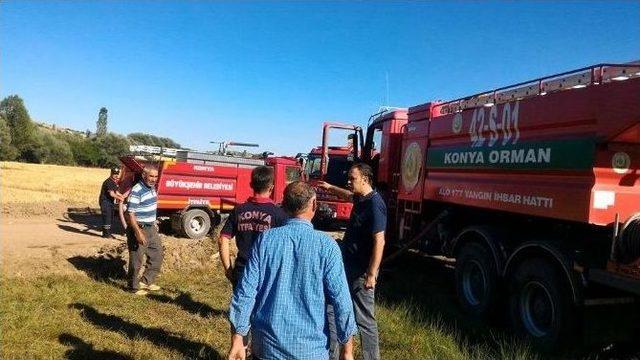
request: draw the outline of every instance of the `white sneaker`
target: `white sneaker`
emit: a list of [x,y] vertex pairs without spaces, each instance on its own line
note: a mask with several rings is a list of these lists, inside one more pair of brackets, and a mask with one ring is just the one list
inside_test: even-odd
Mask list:
[[155,284],[148,285],[142,282],[139,282],[139,287],[142,289],[144,289],[152,291],[157,291],[161,289],[161,287]]
[[136,291],[135,290],[134,294],[139,296],[143,296],[148,294],[148,292],[147,291],[143,289],[140,289]]

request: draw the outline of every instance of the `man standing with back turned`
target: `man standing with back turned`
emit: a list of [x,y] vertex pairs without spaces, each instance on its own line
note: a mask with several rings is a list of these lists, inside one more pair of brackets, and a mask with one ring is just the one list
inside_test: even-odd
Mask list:
[[[132,291],[137,295],[147,295],[147,290],[156,291],[161,288],[153,283],[160,270],[163,258],[163,248],[156,223],[157,197],[155,187],[158,177],[158,170],[151,167],[144,167],[142,180],[133,186],[129,196],[127,212],[128,225],[127,230],[127,242],[129,253],[129,265],[128,269],[129,285]],[[146,265],[144,273],[138,278],[145,255],[146,257]]]
[[247,357],[242,338],[251,330],[253,359],[263,360],[288,359],[306,359],[311,360],[328,359],[329,334],[326,310],[327,302],[333,305],[335,312],[337,339],[343,345],[343,359],[352,359],[352,336],[356,330],[354,315],[339,248],[333,239],[321,232],[314,230],[310,222],[316,211],[316,197],[312,187],[304,182],[297,181],[288,185],[284,193],[283,208],[291,217],[284,226],[264,231],[252,245],[243,275],[234,291],[229,316],[233,331],[231,348],[228,358],[232,360],[243,360]]
[[[220,257],[226,276],[235,287],[241,276],[248,258],[248,253],[254,240],[263,232],[271,228],[283,225],[287,217],[286,213],[270,199],[274,186],[274,169],[267,166],[260,166],[252,169],[250,185],[254,194],[244,204],[238,205],[229,216],[221,232],[218,242]],[[235,236],[238,250],[237,258],[232,269],[231,264],[229,242]]]
[[[385,244],[386,214],[386,206],[380,194],[372,188],[373,174],[371,167],[363,163],[357,163],[350,168],[348,175],[348,185],[351,191],[334,186],[322,181],[319,186],[345,199],[351,199],[354,204],[347,228],[341,246],[357,324],[360,331],[362,351],[364,360],[380,360],[378,329],[375,317],[375,287]],[[337,358],[337,345],[332,333],[332,360]],[[329,308],[329,318],[333,317],[332,312]]]

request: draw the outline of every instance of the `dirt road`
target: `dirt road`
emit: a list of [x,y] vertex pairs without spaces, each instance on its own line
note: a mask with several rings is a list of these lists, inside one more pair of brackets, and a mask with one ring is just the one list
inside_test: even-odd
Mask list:
[[124,242],[124,237],[120,234],[117,240],[102,238],[95,224],[95,217],[87,217],[86,222],[77,222],[63,216],[53,218],[49,217],[13,218],[4,216],[0,222],[0,236],[2,244],[1,260],[2,260],[2,273],[9,276],[24,276],[39,275],[49,273],[72,273],[77,271],[68,259],[74,256],[91,256],[107,251],[116,251]]
[[[70,214],[66,213],[59,216],[42,216],[26,218],[3,216],[0,222],[0,239],[2,246],[0,257],[2,273],[7,276],[29,277],[50,274],[79,274],[83,273],[77,263],[83,259],[99,257],[121,257],[126,263],[126,243],[124,235],[115,235],[117,239],[105,239],[100,236],[99,217],[95,214]],[[171,236],[162,235],[165,251],[164,267],[186,266],[197,267],[214,260],[217,255],[211,237],[200,240],[179,239]]]
[[[125,235],[115,235],[116,239],[105,239],[100,236],[100,217],[93,213],[64,213],[59,216],[38,216],[23,218],[4,216],[0,219],[0,239],[2,246],[0,256],[0,265],[3,275],[22,277],[38,276],[50,274],[84,274],[82,267],[77,264],[84,259],[103,257],[120,257],[125,264],[127,260]],[[191,240],[161,234],[165,250],[164,268],[202,267],[217,259],[217,249],[215,243],[216,235],[200,240]],[[335,238],[342,238],[343,231],[333,231],[327,233]]]

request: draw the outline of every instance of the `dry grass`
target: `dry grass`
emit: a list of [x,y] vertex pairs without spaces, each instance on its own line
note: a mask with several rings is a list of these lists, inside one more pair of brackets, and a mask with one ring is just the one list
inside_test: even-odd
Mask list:
[[108,170],[102,169],[52,165],[31,164],[12,162],[0,162],[1,185],[2,199],[3,203],[33,203],[51,201],[62,201],[71,205],[76,204],[80,205],[95,206],[102,182],[109,176]]
[[24,216],[42,214],[49,214],[67,206],[98,207],[97,200],[101,184],[109,174],[108,170],[102,169],[53,165],[31,164],[12,162],[0,162],[0,202],[2,203],[3,213],[18,216]]

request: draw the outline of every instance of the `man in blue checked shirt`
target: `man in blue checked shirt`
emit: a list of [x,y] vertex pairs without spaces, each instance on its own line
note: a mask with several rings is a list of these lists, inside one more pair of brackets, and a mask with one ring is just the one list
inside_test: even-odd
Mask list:
[[340,250],[336,242],[326,234],[314,230],[310,222],[316,211],[316,193],[307,183],[298,181],[288,185],[284,191],[283,208],[292,217],[284,226],[264,231],[253,244],[243,275],[234,291],[229,316],[233,331],[231,348],[228,359],[233,360],[246,359],[246,350],[243,345],[242,337],[252,332],[252,358],[261,360],[284,359],[329,359],[329,333],[326,311],[327,302],[334,308],[338,341],[343,344],[342,359],[353,359],[352,338],[356,331],[354,313]]

